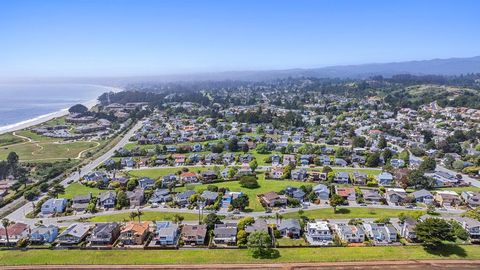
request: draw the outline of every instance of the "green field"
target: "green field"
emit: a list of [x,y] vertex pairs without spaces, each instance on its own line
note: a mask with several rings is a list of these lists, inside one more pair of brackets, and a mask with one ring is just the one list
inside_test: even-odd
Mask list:
[[[305,210],[302,215],[307,217],[311,219],[339,219],[362,218],[391,218],[398,217],[399,213],[403,213],[417,217],[418,217],[426,213],[423,211],[414,210],[398,209],[378,208],[356,207],[350,207],[352,208],[344,207],[338,207],[336,213],[334,213],[333,208],[327,208],[311,210]],[[281,215],[285,218],[298,218],[301,216],[297,211],[292,213],[288,213]]]
[[287,237],[282,237],[284,238],[277,239],[276,242],[277,247],[284,247],[301,246],[308,246],[309,244],[303,238],[297,239],[291,239]]
[[90,193],[94,196],[96,196],[100,193],[106,191],[95,188],[88,187],[77,182],[76,182],[69,185],[65,188],[65,194],[60,194],[59,197],[64,198],[71,199],[76,196],[82,195],[86,195]]
[[[306,183],[297,181],[285,180],[265,180],[264,174],[258,174],[258,182],[260,186],[259,188],[251,189],[244,188],[240,186],[239,181],[233,181],[217,183],[212,184],[220,188],[227,188],[231,191],[241,191],[249,197],[249,209],[255,211],[263,211],[265,210],[258,200],[256,195],[268,192],[273,191],[279,192],[280,191],[288,186],[298,187],[302,185],[314,184],[312,183]],[[203,185],[194,185],[187,187],[198,191],[199,190],[206,189],[209,184]],[[186,188],[181,188],[176,191],[180,191]]]
[[[145,211],[141,217],[141,220],[152,221],[169,220],[173,220],[173,215],[177,214],[184,217],[184,220],[194,220],[198,221],[198,214],[192,213],[159,212],[155,212]],[[90,218],[89,221],[94,222],[111,222],[115,221],[118,222],[126,221],[130,221],[129,213],[120,213],[122,214],[117,214],[97,216]]]
[[14,144],[20,143],[24,141],[23,139],[12,135],[11,133],[8,133],[0,135],[0,147],[1,147]]
[[[194,167],[190,166],[185,166],[181,167],[177,167],[159,168],[153,168],[136,170],[132,170],[128,171],[128,174],[135,177],[148,177],[153,179],[157,179],[163,176],[170,174],[176,174],[177,172],[182,170],[182,168],[188,168],[190,172],[191,171],[196,173],[208,170],[214,168],[214,166],[204,166],[200,167],[198,166]],[[221,169],[223,169],[223,166],[217,166]]]
[[460,195],[463,191],[467,191],[480,192],[480,188],[473,186],[468,186],[466,187],[450,187],[434,189],[430,190],[432,193],[436,191],[444,190],[448,190],[457,192]]
[[235,249],[231,250],[223,249],[167,250],[107,250],[103,251],[85,250],[40,250],[18,251],[0,251],[0,265],[20,265],[77,264],[81,265],[90,264],[122,264],[129,265],[152,264],[204,264],[221,263],[225,264],[244,263],[276,263],[299,262],[328,262],[351,261],[398,260],[470,259],[480,259],[480,246],[447,246],[435,252],[427,251],[422,246],[389,246],[385,247],[344,247],[322,248],[290,248],[278,249],[279,253],[278,257],[273,259],[254,259],[247,249]]
[[53,142],[49,142],[33,143],[27,142],[25,143],[12,145],[0,148],[0,159],[5,159],[10,152],[16,152],[19,156],[21,161],[33,161],[64,160],[69,158],[73,159],[78,157],[79,153],[87,149],[96,147],[99,144],[95,142],[78,141],[76,142],[59,142],[61,143]]

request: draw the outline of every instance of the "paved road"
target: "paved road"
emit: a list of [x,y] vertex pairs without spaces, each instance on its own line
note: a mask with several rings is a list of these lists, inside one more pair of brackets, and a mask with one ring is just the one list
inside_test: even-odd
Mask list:
[[[84,166],[80,169],[80,175],[77,171],[71,174],[63,180],[62,180],[60,184],[66,187],[69,182],[78,180],[85,175],[89,173],[104,162],[113,156],[114,152],[119,149],[125,146],[129,141],[136,131],[142,127],[142,122],[138,122],[125,134],[117,144],[104,154],[98,158],[88,164]],[[8,219],[13,220],[19,222],[31,223],[35,220],[26,219],[25,215],[33,210],[33,203],[26,202],[23,206],[19,208],[7,216]],[[42,198],[38,198],[34,203],[38,202]]]

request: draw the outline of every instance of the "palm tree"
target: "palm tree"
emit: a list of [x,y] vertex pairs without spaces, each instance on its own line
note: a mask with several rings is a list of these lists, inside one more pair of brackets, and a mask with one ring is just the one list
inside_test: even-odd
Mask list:
[[174,214],[173,219],[173,220],[176,224],[180,224],[184,219],[184,217],[178,214]]
[[131,212],[129,215],[129,216],[132,221],[137,217],[137,213],[135,212]]
[[7,229],[10,224],[10,222],[7,218],[3,218],[5,219],[2,219],[2,226],[4,227],[5,231],[6,238],[7,242],[7,245],[10,245],[8,231]]
[[141,221],[141,217],[144,213],[139,209],[137,209],[137,211],[136,215],[138,218],[139,224]]

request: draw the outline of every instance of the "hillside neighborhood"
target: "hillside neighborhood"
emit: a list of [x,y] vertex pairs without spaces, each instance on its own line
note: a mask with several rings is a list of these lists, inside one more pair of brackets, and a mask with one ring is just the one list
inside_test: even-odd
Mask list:
[[[416,245],[426,240],[417,238],[416,226],[440,219],[463,243],[475,244],[480,238],[480,223],[476,209],[480,204],[480,145],[478,133],[480,110],[460,107],[442,107],[435,101],[416,108],[393,108],[376,97],[358,98],[329,94],[323,95],[311,94],[312,101],[303,100],[302,110],[286,109],[283,102],[300,101],[297,92],[279,96],[276,89],[260,94],[247,90],[228,94],[229,98],[260,99],[260,105],[223,105],[214,103],[215,111],[199,102],[170,100],[179,99],[169,95],[160,108],[144,103],[110,103],[99,106],[96,113],[74,112],[64,118],[65,125],[32,127],[31,131],[40,136],[74,140],[86,137],[123,138],[121,145],[90,164],[91,170],[75,170],[63,181],[53,183],[25,198],[32,202],[7,215],[4,225],[0,230],[0,245],[35,248],[46,245],[53,248],[112,249],[139,248],[143,249],[218,248],[246,247],[251,235],[265,235],[272,247],[313,246],[359,246]],[[15,175],[21,165],[13,152],[11,172],[6,179],[1,181],[2,194],[6,194],[18,180]],[[99,111],[115,118],[115,125],[100,117]],[[134,124],[129,118],[133,114],[141,116]],[[223,92],[210,92],[211,96],[225,97]],[[130,129],[127,135],[121,132],[107,132],[114,129],[123,130]]]

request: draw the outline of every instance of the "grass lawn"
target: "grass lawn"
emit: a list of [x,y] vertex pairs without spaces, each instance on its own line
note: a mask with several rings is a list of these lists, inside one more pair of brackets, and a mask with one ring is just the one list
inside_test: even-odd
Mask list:
[[65,188],[65,194],[60,194],[59,197],[64,198],[71,199],[76,196],[82,195],[86,195],[91,192],[93,196],[95,196],[104,191],[97,188],[94,188],[88,187],[77,182],[70,184],[69,186]]
[[[135,177],[148,177],[153,179],[157,179],[163,176],[170,174],[176,174],[177,172],[182,170],[182,168],[189,168],[189,171],[196,172],[197,174],[199,170],[200,172],[214,168],[214,166],[190,167],[188,166],[184,166],[182,167],[157,168],[150,168],[146,169],[132,170],[128,171],[128,174]],[[221,169],[223,169],[223,166],[217,166]]]
[[430,252],[419,246],[388,246],[386,247],[353,247],[315,248],[290,248],[278,249],[280,255],[274,259],[256,259],[251,256],[248,250],[244,249],[224,250],[219,249],[175,250],[106,250],[102,251],[88,250],[40,250],[18,251],[0,251],[0,265],[35,265],[58,264],[145,264],[201,264],[222,263],[226,264],[241,263],[276,263],[299,262],[327,262],[350,261],[395,260],[456,259],[480,259],[480,246],[448,246],[436,252]]
[[[227,188],[231,191],[241,191],[249,197],[249,206],[248,208],[254,211],[263,211],[265,210],[258,200],[256,195],[272,191],[280,191],[288,186],[298,187],[302,185],[308,185],[313,183],[306,183],[297,181],[283,180],[265,180],[265,177],[263,173],[257,175],[258,177],[259,188],[251,189],[244,188],[240,186],[239,181],[231,181],[211,184],[199,185],[192,185],[187,187],[198,191],[204,189],[209,185],[214,185],[220,188]],[[179,191],[186,189],[184,188],[180,188],[176,190]]]
[[77,157],[81,151],[91,148],[96,147],[98,144],[94,142],[78,141],[76,142],[59,142],[61,143],[53,142],[48,142],[32,143],[28,142],[26,143],[7,146],[0,148],[0,159],[5,159],[9,153],[13,151],[17,153],[21,161],[63,160],[70,158],[77,158]]
[[62,139],[48,137],[37,134],[29,130],[23,129],[25,130],[16,131],[15,133],[18,135],[25,137],[27,137],[35,141],[40,142],[45,142],[58,141]]
[[[403,213],[417,217],[418,217],[426,213],[423,211],[414,210],[398,209],[378,208],[356,207],[350,208],[346,207],[337,208],[336,214],[333,209],[329,208],[310,210],[304,210],[303,216],[313,219],[339,219],[362,218],[384,218],[386,217],[391,218],[398,217],[399,213]],[[300,216],[298,212],[294,212],[292,213],[288,213],[281,215],[285,218],[299,218]]]
[[[184,217],[184,220],[194,220],[198,221],[198,214],[192,213],[185,213],[177,212],[179,213],[171,212],[155,212],[145,211],[141,217],[141,220],[150,221],[169,220],[173,220],[173,215],[178,214]],[[88,220],[94,222],[112,222],[114,221],[119,222],[126,221],[130,221],[129,213],[121,213],[119,214],[105,215],[93,217]],[[131,211],[136,211],[135,209]]]
[[429,190],[432,192],[444,190],[448,190],[457,192],[459,195],[464,191],[469,191],[480,192],[480,188],[473,186],[469,186],[465,187],[448,187],[435,189]]
[[12,133],[8,133],[0,135],[0,147],[1,147],[13,144],[19,143],[24,141],[24,140],[18,137],[12,135]]
[[308,246],[308,244],[303,238],[297,239],[292,239],[287,237],[283,237],[276,240],[277,244],[277,246],[283,247],[300,246]]

